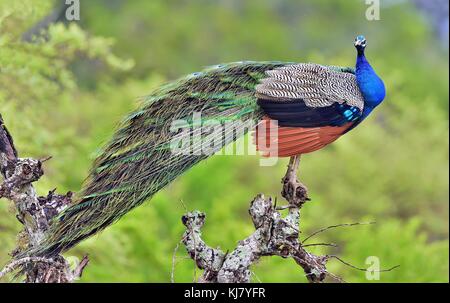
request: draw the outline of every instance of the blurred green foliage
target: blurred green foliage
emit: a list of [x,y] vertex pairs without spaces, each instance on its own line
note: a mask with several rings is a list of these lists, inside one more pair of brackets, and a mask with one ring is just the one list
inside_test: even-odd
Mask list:
[[[331,242],[339,244],[338,248],[311,247],[312,252],[334,254],[359,267],[364,267],[367,256],[378,256],[383,269],[399,264],[400,268],[381,274],[380,282],[448,282],[448,49],[441,49],[426,21],[412,5],[404,2],[382,8],[380,21],[366,21],[364,1],[298,1],[292,0],[224,1],[137,1],[103,0],[81,1],[81,22],[51,25],[46,35],[29,43],[21,41],[21,35],[51,11],[55,4],[48,0],[0,0],[0,110],[14,137],[21,155],[39,157],[50,155],[54,157],[46,166],[46,174],[36,186],[41,194],[57,185],[59,191],[78,190],[87,174],[93,155],[112,133],[121,117],[137,106],[136,97],[144,95],[165,81],[216,63],[241,60],[279,60],[353,66],[355,56],[352,41],[355,34],[364,33],[368,39],[367,56],[386,83],[388,94],[385,103],[357,129],[324,150],[302,157],[301,178],[309,188],[313,201],[305,205],[302,214],[303,237],[318,228],[341,223],[376,221],[377,224],[334,229],[321,234],[309,242]],[[184,230],[179,218],[185,211],[183,203],[190,209],[198,209],[208,214],[203,236],[210,245],[231,249],[253,230],[247,211],[250,200],[260,192],[280,198],[280,181],[287,162],[282,158],[275,167],[259,167],[257,157],[216,156],[198,165],[148,202],[102,233],[84,242],[66,254],[79,256],[88,252],[92,260],[81,281],[170,282],[173,252]],[[304,274],[292,261],[269,257],[254,267],[255,281],[272,282],[306,282]],[[7,253],[14,248],[15,237],[20,227],[3,199],[0,208],[0,265],[8,261]],[[177,253],[175,280],[188,282],[194,279],[194,266],[182,247]],[[350,282],[369,282],[363,273],[334,260],[329,263],[329,270]]]

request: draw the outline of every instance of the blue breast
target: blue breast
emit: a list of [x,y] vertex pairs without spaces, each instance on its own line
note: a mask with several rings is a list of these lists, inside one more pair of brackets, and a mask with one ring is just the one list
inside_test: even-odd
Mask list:
[[386,93],[384,84],[380,77],[377,75],[365,57],[364,53],[360,53],[357,58],[356,67],[356,80],[364,98],[365,103],[365,107],[371,110],[377,106],[384,100]]

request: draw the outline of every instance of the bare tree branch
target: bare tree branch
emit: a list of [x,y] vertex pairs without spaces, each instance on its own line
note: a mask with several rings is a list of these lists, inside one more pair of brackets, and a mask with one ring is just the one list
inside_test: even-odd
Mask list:
[[[327,256],[317,256],[307,252],[298,240],[300,217],[300,210],[304,203],[309,200],[306,187],[298,181],[296,173],[300,162],[300,157],[291,157],[285,177],[282,181],[283,185],[282,196],[288,201],[289,205],[282,207],[277,207],[270,197],[266,198],[261,194],[255,197],[250,205],[249,212],[256,230],[253,234],[241,241],[235,249],[227,254],[218,249],[214,249],[205,244],[201,237],[201,229],[205,221],[205,214],[198,211],[189,212],[183,216],[182,220],[187,229],[184,234],[183,241],[189,254],[195,261],[198,268],[205,270],[199,281],[203,282],[250,282],[251,274],[250,266],[257,262],[261,257],[270,256],[279,256],[285,258],[293,258],[302,268],[310,282],[321,282],[326,278],[327,272],[326,268]],[[283,217],[278,210],[287,209],[287,215]]]
[[[16,216],[20,223],[24,225],[23,235],[27,243],[21,243],[22,247],[17,248],[10,254],[14,257],[25,247],[31,248],[37,246],[43,239],[53,219],[72,202],[72,193],[68,192],[64,195],[56,194],[54,190],[50,191],[46,197],[38,196],[32,183],[38,181],[44,173],[42,163],[50,159],[49,157],[39,160],[28,158],[19,158],[11,135],[7,129],[0,114],[0,171],[4,181],[0,183],[0,198],[10,199],[15,205],[17,212]],[[26,282],[72,282],[80,276],[88,261],[86,256],[74,271],[71,271],[68,263],[61,255],[51,256],[29,257],[14,261],[5,267],[1,272],[1,277],[10,272],[19,269],[24,273]]]
[[[196,262],[197,267],[204,270],[200,282],[250,282],[251,275],[250,266],[256,263],[261,258],[267,256],[280,256],[284,258],[292,258],[303,269],[309,282],[323,282],[327,276],[339,282],[346,282],[342,279],[326,270],[326,264],[330,259],[334,258],[346,265],[358,270],[366,271],[366,269],[357,267],[333,255],[318,256],[310,253],[304,249],[311,246],[326,246],[337,247],[335,243],[321,243],[303,244],[309,239],[327,230],[338,227],[372,224],[376,222],[341,224],[329,226],[315,231],[301,242],[299,238],[300,210],[304,203],[309,200],[307,189],[297,178],[297,172],[300,161],[300,156],[291,158],[285,175],[282,181],[283,186],[281,194],[289,203],[284,206],[277,206],[270,197],[266,199],[260,193],[250,204],[249,212],[255,227],[255,232],[245,239],[239,242],[238,246],[228,254],[224,254],[221,250],[208,247],[201,238],[201,229],[205,221],[205,214],[198,211],[189,212],[182,217],[183,224],[187,227],[182,240],[189,254]],[[287,209],[287,215],[283,217],[280,212]],[[397,266],[379,271],[390,271],[399,266]]]

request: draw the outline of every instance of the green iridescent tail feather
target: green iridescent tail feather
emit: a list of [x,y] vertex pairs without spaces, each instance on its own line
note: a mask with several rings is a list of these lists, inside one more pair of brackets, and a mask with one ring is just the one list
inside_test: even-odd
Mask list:
[[[62,252],[72,247],[82,240],[102,230],[119,219],[133,208],[138,206],[190,168],[209,156],[205,154],[175,154],[171,151],[170,144],[175,135],[182,136],[171,131],[171,125],[174,120],[190,120],[194,112],[200,112],[202,121],[217,119],[221,121],[258,120],[262,115],[256,103],[255,87],[266,71],[287,64],[280,62],[238,62],[211,67],[199,73],[195,73],[163,86],[144,99],[141,107],[131,114],[123,121],[111,140],[104,148],[96,160],[78,199],[74,204],[61,213],[60,217],[55,220],[48,232],[46,238],[39,247],[35,247],[21,255],[45,255]],[[225,145],[236,139],[236,136],[226,137],[221,146],[214,146],[214,152],[218,151]]]

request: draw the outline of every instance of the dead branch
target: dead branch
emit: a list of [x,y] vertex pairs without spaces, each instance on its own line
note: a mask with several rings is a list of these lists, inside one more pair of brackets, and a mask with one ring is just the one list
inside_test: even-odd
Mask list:
[[[201,237],[201,229],[205,221],[205,214],[198,211],[189,212],[182,217],[182,221],[187,229],[184,234],[182,240],[190,256],[196,263],[197,267],[204,270],[199,282],[250,282],[251,273],[250,266],[265,256],[279,256],[285,258],[293,258],[302,268],[310,282],[322,282],[327,276],[326,264],[328,256],[317,256],[307,252],[298,240],[299,236],[300,210],[304,203],[309,200],[306,187],[298,181],[296,173],[300,161],[300,157],[291,157],[285,177],[282,181],[283,185],[282,196],[288,201],[288,205],[284,207],[276,207],[270,197],[266,198],[261,194],[255,197],[250,205],[249,212],[256,230],[247,238],[239,242],[238,246],[231,252],[226,254],[219,249],[214,249],[205,244]],[[287,209],[288,213],[284,217],[279,213],[280,209]]]
[[[42,163],[48,160],[48,157],[40,160],[29,158],[19,158],[11,135],[8,131],[0,114],[0,171],[4,181],[0,183],[0,198],[5,198],[13,202],[17,211],[16,217],[24,227],[21,239],[23,240],[11,254],[14,258],[22,249],[36,247],[43,238],[53,219],[72,202],[72,193],[68,192],[64,195],[56,194],[54,190],[50,191],[46,197],[38,196],[34,188],[33,183],[39,180],[44,173]],[[0,272],[0,278],[10,272],[19,269],[24,273],[26,282],[72,282],[80,276],[88,261],[86,256],[73,272],[68,263],[61,255],[44,257],[31,257],[13,261]]]

